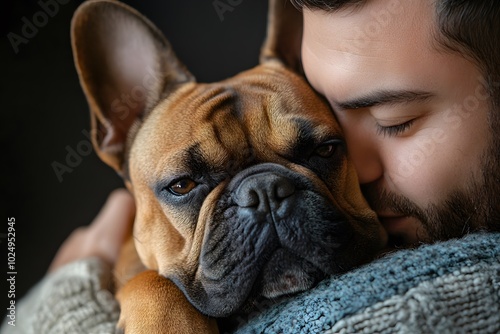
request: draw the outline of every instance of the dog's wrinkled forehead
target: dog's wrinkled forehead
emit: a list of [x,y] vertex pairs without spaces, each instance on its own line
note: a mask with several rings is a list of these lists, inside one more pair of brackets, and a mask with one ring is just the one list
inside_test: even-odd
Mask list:
[[[244,164],[274,161],[291,156],[302,148],[340,135],[340,130],[330,111],[315,93],[310,90],[303,81],[289,73],[261,73],[270,70],[257,68],[220,83],[210,84],[188,84],[156,106],[137,133],[130,154],[136,170],[154,171],[152,177],[163,174],[177,174],[202,168],[224,169],[239,169]],[[273,74],[276,80],[259,81],[259,76]]]

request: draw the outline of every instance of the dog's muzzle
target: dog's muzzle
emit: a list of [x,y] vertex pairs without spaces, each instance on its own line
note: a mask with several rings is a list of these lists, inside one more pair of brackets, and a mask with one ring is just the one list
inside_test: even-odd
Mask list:
[[206,224],[205,236],[197,270],[194,277],[171,277],[185,293],[193,304],[204,313],[216,317],[224,317],[240,309],[245,301],[262,296],[272,298],[305,290],[312,287],[327,274],[339,272],[339,267],[335,261],[344,245],[348,243],[353,233],[351,226],[337,207],[320,192],[312,181],[302,175],[277,164],[266,163],[254,166],[239,173],[230,182],[216,204],[212,214],[207,222],[198,222]]

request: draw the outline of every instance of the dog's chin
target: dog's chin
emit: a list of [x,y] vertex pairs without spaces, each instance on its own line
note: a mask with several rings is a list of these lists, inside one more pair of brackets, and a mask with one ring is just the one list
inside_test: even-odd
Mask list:
[[269,299],[275,300],[278,298],[295,294],[309,289],[313,287],[322,279],[327,275],[307,260],[293,254],[288,250],[281,248],[275,251],[270,259],[263,268],[255,285],[257,295]]
[[290,297],[298,293],[311,289],[328,275],[305,259],[295,255],[286,249],[280,248],[271,255],[269,260],[261,270],[249,296],[235,313],[239,316],[256,312],[261,312],[265,309]]
[[323,279],[328,275],[307,260],[293,254],[286,249],[280,248],[271,255],[269,260],[261,270],[250,295],[239,309],[230,316],[218,320],[220,329],[230,332],[247,322],[252,318],[268,309],[274,305],[298,293],[306,291],[314,287]]
[[190,285],[188,280],[182,280],[180,276],[168,277],[183,291],[190,302],[204,314],[218,318],[224,318],[236,314],[247,314],[253,312],[256,308],[262,311],[262,305],[272,305],[287,297],[312,288],[328,275],[306,259],[294,254],[290,250],[283,248],[278,248],[269,255],[267,261],[259,268],[255,267],[249,270],[246,275],[238,275],[240,280],[236,281],[229,277],[224,277],[223,283],[219,281],[216,285],[210,286],[209,281],[192,280]]

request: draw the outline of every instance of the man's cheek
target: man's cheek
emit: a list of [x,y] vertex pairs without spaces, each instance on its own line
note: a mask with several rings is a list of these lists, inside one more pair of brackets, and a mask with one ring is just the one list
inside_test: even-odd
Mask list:
[[433,164],[438,157],[443,145],[446,141],[447,137],[443,129],[436,128],[431,130],[426,134],[415,138],[411,145],[407,145],[399,149],[400,154],[397,155],[396,162],[393,168],[394,174],[393,181],[397,184],[403,183],[408,181],[408,179],[413,179],[423,172],[428,169],[429,165]]

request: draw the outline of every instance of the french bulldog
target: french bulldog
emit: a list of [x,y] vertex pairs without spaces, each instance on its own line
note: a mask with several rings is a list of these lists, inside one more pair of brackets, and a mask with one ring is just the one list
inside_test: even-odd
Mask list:
[[350,161],[341,130],[326,101],[311,89],[302,73],[300,59],[302,24],[301,13],[285,0],[270,0],[267,36],[262,48],[259,65],[220,82],[199,84],[176,56],[164,35],[147,19],[133,9],[117,1],[96,0],[86,2],[78,8],[72,22],[72,44],[77,71],[91,111],[92,141],[98,156],[122,176],[126,186],[136,199],[137,211],[131,241],[125,248],[117,269],[125,283],[117,292],[122,311],[118,327],[129,333],[203,333],[218,332],[214,318],[225,318],[250,307],[260,297],[273,300],[310,289],[326,276],[346,271],[370,260],[384,247],[387,237],[375,214],[362,196],[353,165]]

